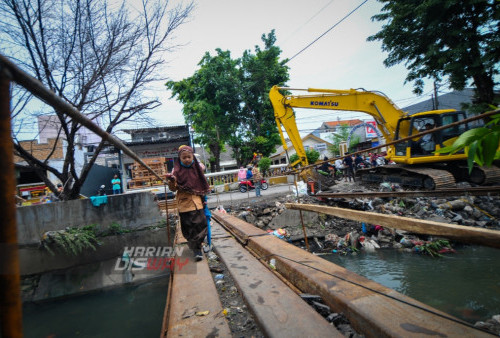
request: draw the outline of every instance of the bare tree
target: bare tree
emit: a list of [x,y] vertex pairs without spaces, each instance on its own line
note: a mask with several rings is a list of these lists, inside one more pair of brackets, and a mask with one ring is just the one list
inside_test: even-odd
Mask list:
[[[2,47],[5,53],[49,88],[89,117],[107,121],[107,132],[112,133],[120,123],[146,117],[149,112],[160,104],[156,96],[147,95],[151,85],[156,81],[165,80],[165,76],[161,75],[166,54],[178,46],[173,43],[172,33],[188,19],[193,9],[193,2],[172,7],[171,2],[163,0],[142,0],[140,7],[127,7],[125,0],[120,6],[114,7],[105,0],[0,0],[0,12],[7,14],[0,21],[0,35],[3,40]],[[61,199],[76,199],[84,182],[99,153],[107,145],[102,141],[97,145],[93,155],[79,173],[75,165],[75,143],[80,124],[65,116],[63,111],[55,111],[60,125],[58,136],[68,142],[62,170],[49,165],[49,158],[42,159],[36,158],[27,149],[23,149],[14,130],[15,152],[31,165],[52,191],[57,191],[48,177],[49,172],[66,184]],[[26,115],[26,104],[17,103],[12,106],[20,108],[13,113],[18,119]],[[32,96],[20,94],[17,98],[25,101]]]

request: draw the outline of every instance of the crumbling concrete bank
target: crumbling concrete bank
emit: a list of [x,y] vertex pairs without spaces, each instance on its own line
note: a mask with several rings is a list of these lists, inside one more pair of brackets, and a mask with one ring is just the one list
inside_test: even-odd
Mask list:
[[[167,271],[146,271],[139,273],[116,269],[117,262],[121,257],[125,248],[138,247],[165,247],[167,240],[165,221],[151,193],[138,193],[108,196],[108,203],[96,207],[87,199],[52,203],[18,208],[17,213],[19,251],[23,297],[23,301],[37,301],[116,286],[126,283],[145,281],[166,274]],[[77,255],[58,250],[51,253],[41,246],[42,239],[46,233],[91,225],[96,229],[98,244],[95,250],[87,249]],[[114,232],[109,231],[110,227],[114,227]]]
[[160,221],[161,215],[152,194],[147,192],[132,194],[124,194],[107,196],[107,203],[97,207],[93,206],[90,199],[83,199],[21,207],[18,207],[16,217],[17,221],[18,243],[22,245],[39,243],[42,235],[46,232],[60,230],[69,227],[76,227],[94,224],[105,227],[115,223],[120,224],[122,228],[135,230],[150,226]]

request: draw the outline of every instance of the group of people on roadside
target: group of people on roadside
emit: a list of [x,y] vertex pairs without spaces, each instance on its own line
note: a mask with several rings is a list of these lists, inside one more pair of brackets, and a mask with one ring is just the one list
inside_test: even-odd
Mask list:
[[[370,166],[374,167],[383,165],[387,164],[387,160],[385,159],[384,154],[369,153],[366,157],[360,154],[355,155],[351,155],[347,152],[342,160],[339,155],[332,166],[329,162],[325,162],[317,169],[321,172],[325,172],[330,173],[330,169],[333,169],[336,177],[343,176],[345,181],[355,181],[355,175],[356,170],[366,167]],[[328,157],[324,157],[324,161],[328,161]]]
[[248,165],[246,169],[242,166],[240,168],[238,174],[238,182],[246,181],[250,181],[250,184],[254,186],[255,188],[256,197],[261,197],[261,183],[263,176],[260,171],[258,162],[256,162],[252,165]]
[[[111,181],[112,189],[114,195],[117,194],[121,194],[121,181],[117,174],[116,173]],[[97,192],[98,197],[99,196],[103,196],[106,195],[106,187],[105,185],[101,185]]]

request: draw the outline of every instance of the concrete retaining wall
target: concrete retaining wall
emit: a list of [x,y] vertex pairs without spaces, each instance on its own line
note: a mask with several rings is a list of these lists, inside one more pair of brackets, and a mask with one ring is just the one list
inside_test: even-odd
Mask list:
[[59,230],[69,227],[75,227],[95,224],[101,229],[106,229],[111,223],[117,223],[127,229],[137,229],[158,224],[161,220],[161,213],[151,193],[143,192],[108,196],[108,203],[95,208],[89,199],[76,200],[21,207],[17,207],[18,243],[22,245],[38,244],[44,232]]
[[37,246],[33,246],[21,247],[19,250],[20,272],[21,276],[45,273],[48,271],[68,269],[74,266],[107,260],[117,257],[121,257],[125,248],[138,247],[163,247],[167,246],[167,237],[166,228],[156,228],[158,229],[145,230],[98,238],[101,244],[97,246],[95,251],[91,249],[86,250],[77,256],[58,251],[53,255],[46,250]]
[[[139,273],[133,273],[129,270],[116,270],[116,264],[120,261],[124,248],[139,247],[167,247],[167,231],[165,227],[150,229],[146,227],[156,226],[166,219],[162,216],[153,195],[147,192],[108,196],[108,204],[94,207],[88,199],[21,207],[17,208],[18,240],[19,244],[20,272],[22,276],[22,292],[24,301],[36,301],[93,291],[109,287],[113,287],[128,283],[136,283],[167,274],[166,270],[146,270]],[[87,250],[76,256],[55,250],[54,256],[39,245],[42,236],[45,232],[59,230],[69,227],[76,227],[93,224],[97,225],[98,230],[104,231],[113,223],[117,223],[124,229],[130,229],[136,231],[111,236],[97,237],[101,244],[97,246],[97,250]]]

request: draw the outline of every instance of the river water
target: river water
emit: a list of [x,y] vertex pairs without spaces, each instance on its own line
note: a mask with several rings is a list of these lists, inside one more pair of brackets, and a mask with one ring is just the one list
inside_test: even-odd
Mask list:
[[322,257],[347,269],[442,311],[471,323],[488,319],[495,315],[500,314],[500,250],[486,247],[467,246],[458,248],[456,254],[449,254],[439,258],[433,258],[429,256],[392,250],[378,250],[373,253],[360,252],[356,255],[340,255],[336,254],[328,255]]
[[153,281],[138,285],[132,285],[95,293],[37,304],[26,304],[23,308],[23,327],[24,337],[49,337],[53,338],[74,337],[160,337],[161,327],[167,294],[168,276]]
[[[500,313],[500,250],[491,248],[470,246],[457,249],[457,253],[438,258],[392,250],[379,250],[374,253],[365,253],[343,256],[336,254],[321,256],[332,262],[424,303],[471,323],[488,319],[492,316]],[[163,313],[167,294],[168,278],[162,278],[145,284],[130,286],[38,304],[26,304],[23,309],[24,337],[156,337],[160,335]]]

